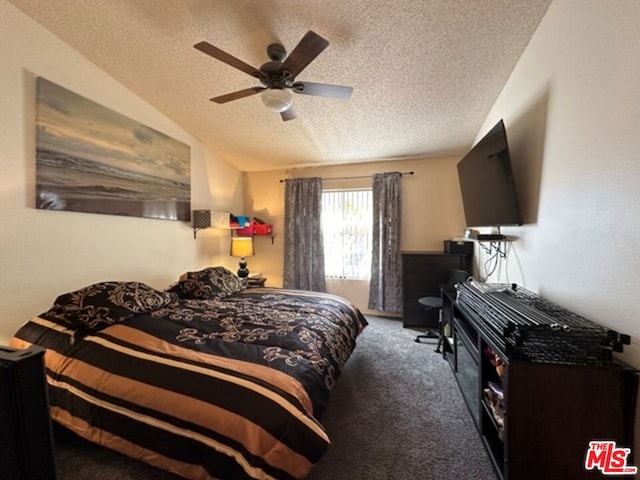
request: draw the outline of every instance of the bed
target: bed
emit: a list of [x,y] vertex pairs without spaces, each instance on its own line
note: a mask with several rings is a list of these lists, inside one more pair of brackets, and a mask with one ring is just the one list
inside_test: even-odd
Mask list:
[[59,296],[51,308],[20,327],[10,344],[23,349],[34,343],[44,347],[52,419],[86,439],[189,479],[303,479],[326,449],[330,441],[320,422],[330,391],[355,346],[356,338],[368,324],[356,307],[340,297],[312,292],[267,288],[246,288],[236,276],[220,266],[186,274],[175,286],[162,292],[138,282],[102,282]]

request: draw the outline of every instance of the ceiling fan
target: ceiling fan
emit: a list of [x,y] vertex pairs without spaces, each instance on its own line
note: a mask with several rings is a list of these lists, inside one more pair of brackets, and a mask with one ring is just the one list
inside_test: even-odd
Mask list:
[[279,113],[284,121],[295,119],[296,115],[292,107],[292,97],[289,91],[299,94],[319,96],[347,100],[351,95],[353,87],[317,83],[295,80],[298,75],[329,45],[329,41],[312,31],[308,31],[288,56],[284,46],[278,43],[271,44],[266,48],[270,60],[257,69],[233,56],[206,42],[200,42],[194,45],[195,48],[215,58],[260,80],[263,86],[252,87],[209,99],[214,102],[221,104],[253,95],[262,92],[262,99],[267,107]]

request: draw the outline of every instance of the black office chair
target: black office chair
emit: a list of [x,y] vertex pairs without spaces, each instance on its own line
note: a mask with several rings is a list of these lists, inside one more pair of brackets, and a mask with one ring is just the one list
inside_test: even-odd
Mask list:
[[[441,286],[442,289],[453,289],[457,283],[463,282],[469,278],[470,274],[464,270],[452,269],[447,276],[447,283]],[[421,339],[438,339],[437,347],[436,347],[435,352],[440,353],[440,348],[443,342],[441,327],[439,320],[438,332],[431,330],[427,330],[425,334],[417,335],[414,341],[422,344]],[[418,303],[425,307],[426,312],[433,309],[442,309],[442,297],[441,295],[437,297],[432,296],[422,297],[418,299]]]

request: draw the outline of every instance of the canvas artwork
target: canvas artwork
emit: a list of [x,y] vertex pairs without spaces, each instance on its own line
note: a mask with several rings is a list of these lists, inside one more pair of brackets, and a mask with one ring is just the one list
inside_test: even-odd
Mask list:
[[188,221],[190,217],[190,146],[57,85],[43,78],[37,78],[36,208]]

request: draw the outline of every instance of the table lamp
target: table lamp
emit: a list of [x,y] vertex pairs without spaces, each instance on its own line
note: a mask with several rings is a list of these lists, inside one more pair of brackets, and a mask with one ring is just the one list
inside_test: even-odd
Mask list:
[[234,257],[240,257],[239,266],[237,273],[238,277],[244,278],[249,275],[249,271],[247,268],[247,263],[245,257],[254,255],[254,245],[252,237],[232,237],[231,240],[230,255]]

